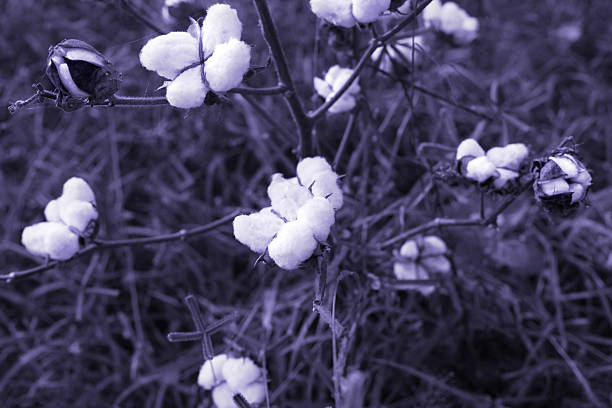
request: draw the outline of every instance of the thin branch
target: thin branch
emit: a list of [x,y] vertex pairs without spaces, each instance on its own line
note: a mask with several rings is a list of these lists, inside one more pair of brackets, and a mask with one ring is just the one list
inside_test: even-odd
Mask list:
[[283,85],[279,85],[272,87],[255,88],[245,87],[240,87],[229,90],[228,93],[233,93],[245,95],[271,95],[280,94],[286,91],[288,89]]
[[283,86],[287,89],[283,94],[285,100],[288,106],[298,131],[298,141],[297,154],[300,158],[311,154],[312,150],[312,142],[311,138],[312,128],[312,122],[306,114],[296,91],[284,51],[280,42],[278,33],[272,17],[266,0],[253,0],[256,9],[260,19],[262,35],[268,44],[276,69],[279,86]]
[[99,250],[127,246],[136,246],[174,241],[183,240],[209,232],[231,221],[238,215],[244,213],[241,211],[236,211],[210,223],[187,230],[183,229],[178,232],[149,237],[115,240],[97,240],[92,244],[82,249],[71,258],[65,261],[51,261],[39,266],[24,270],[16,271],[0,275],[0,280],[9,283],[14,280],[23,278],[43,272],[65,264]]

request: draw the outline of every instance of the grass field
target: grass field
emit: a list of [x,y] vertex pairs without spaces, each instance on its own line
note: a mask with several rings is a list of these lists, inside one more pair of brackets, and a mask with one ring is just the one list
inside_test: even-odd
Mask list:
[[[313,129],[314,148],[343,176],[344,207],[337,212],[327,251],[291,272],[263,262],[233,237],[231,222],[190,239],[101,249],[33,275],[0,283],[0,407],[213,407],[211,395],[195,383],[203,356],[199,342],[170,343],[167,333],[196,330],[183,298],[193,293],[208,323],[235,313],[237,318],[211,337],[215,351],[249,356],[265,369],[269,399],[261,407],[612,407],[612,115],[612,10],[605,0],[550,1],[460,0],[460,5],[481,22],[478,39],[460,48],[442,36],[428,33],[429,48],[420,62],[398,75],[382,75],[370,61],[360,76],[361,94],[356,111],[323,117]],[[20,243],[22,228],[42,220],[46,203],[60,194],[63,182],[74,175],[87,179],[97,195],[101,239],[145,238],[206,225],[235,211],[252,212],[269,205],[265,190],[273,173],[295,176],[297,131],[281,95],[227,95],[217,104],[187,111],[166,106],[128,108],[95,106],[64,113],[50,102],[25,107],[13,115],[0,110],[0,274],[32,268],[46,261],[29,254]],[[0,1],[0,96],[3,105],[29,97],[44,73],[48,48],[66,38],[79,38],[98,48],[123,73],[120,95],[159,96],[163,79],[139,65],[138,53],[147,40],[158,35],[125,7],[126,2],[164,30],[186,30],[187,20],[172,26],[162,21],[160,0],[87,0],[64,2],[45,0]],[[530,158],[548,155],[566,136],[573,136],[579,153],[594,179],[585,203],[573,216],[561,217],[542,211],[529,187],[492,222],[478,222],[482,199],[486,218],[509,197],[481,193],[476,185],[440,176],[452,167],[458,142],[472,136],[486,148],[520,141],[530,147]],[[311,83],[334,63],[354,67],[372,35],[368,28],[333,30],[318,24],[306,0],[269,0],[298,93],[308,112],[322,104]],[[428,224],[427,233],[441,237],[449,247],[452,273],[435,280],[436,292],[426,297],[395,278],[393,264],[406,232],[435,220],[477,220],[471,225]],[[238,12],[244,26],[243,39],[252,46],[251,64],[263,68],[245,83],[252,88],[276,85],[275,71],[251,0],[227,0]],[[318,264],[327,265],[327,285],[322,302],[312,303],[320,293]],[[374,25],[379,33],[393,23],[388,19]],[[415,33],[416,25],[409,25],[403,33]],[[215,2],[201,0],[203,10]]]

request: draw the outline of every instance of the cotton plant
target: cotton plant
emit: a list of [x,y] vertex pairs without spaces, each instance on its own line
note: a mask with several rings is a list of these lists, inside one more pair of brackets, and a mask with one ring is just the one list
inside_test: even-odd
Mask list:
[[[327,101],[331,99],[342,87],[353,73],[353,69],[341,67],[337,64],[328,69],[323,78],[314,77],[314,88],[319,95]],[[357,78],[335,103],[330,107],[329,112],[333,114],[340,113],[352,110],[356,104],[356,99],[358,94],[361,90]]]
[[97,231],[98,212],[96,208],[95,196],[89,184],[81,178],[73,177],[64,183],[62,193],[59,197],[50,201],[44,209],[45,221],[26,227],[22,233],[22,244],[33,255],[55,260],[67,260],[74,256],[80,248],[83,241],[93,238]]
[[212,390],[212,396],[214,404],[218,408],[235,408],[234,395],[240,394],[246,399],[249,404],[258,404],[264,401],[265,397],[265,387],[261,368],[254,363],[249,357],[232,357],[225,354],[220,354],[204,362],[200,369],[197,381],[200,386],[207,390]]
[[374,22],[386,11],[391,7],[391,0],[310,0],[311,11],[320,18],[333,25],[348,28],[352,27],[360,23],[365,24]]
[[371,56],[371,60],[378,64],[378,68],[382,71],[388,73],[392,73],[395,67],[406,67],[413,63],[418,65],[422,57],[422,53],[427,51],[428,47],[423,36],[417,35],[418,36],[402,38],[391,44],[379,47],[375,49]]
[[185,109],[198,107],[204,103],[207,92],[212,91],[218,93],[226,92],[240,84],[250,65],[250,46],[241,40],[242,24],[235,9],[225,4],[215,4],[209,8],[201,26],[193,20],[187,32],[173,32],[153,38],[147,42],[140,52],[140,63],[146,68],[167,79],[162,87],[166,87],[166,97],[170,105]]
[[451,36],[457,44],[463,45],[468,44],[477,38],[479,29],[479,22],[477,18],[470,15],[456,3],[452,1],[447,2],[443,4],[440,0],[433,0],[423,11],[422,16],[425,27],[434,29]]
[[302,159],[297,166],[297,176],[288,179],[278,173],[273,175],[267,192],[271,205],[249,215],[238,215],[233,222],[234,236],[240,242],[256,253],[267,253],[278,267],[288,270],[296,269],[302,263],[312,256],[319,243],[325,242],[335,221],[335,212],[343,206],[343,194],[338,184],[338,176],[324,158],[317,156]]
[[466,178],[483,185],[491,185],[495,190],[502,191],[506,190],[514,186],[520,177],[520,171],[529,153],[528,147],[521,143],[514,143],[501,147],[497,146],[490,149],[485,153],[484,149],[480,145],[476,140],[469,138],[461,142],[456,151],[456,159],[459,170]]
[[[414,239],[407,240],[402,246],[396,256],[397,259],[394,264],[393,271],[396,278],[401,281],[420,280],[427,280],[436,275],[447,274],[451,271],[451,264],[447,256],[448,250],[446,243],[440,238],[436,236],[431,235],[429,236],[420,236]],[[408,284],[407,288],[417,291],[426,296],[431,294],[436,290],[436,285],[430,285]]]

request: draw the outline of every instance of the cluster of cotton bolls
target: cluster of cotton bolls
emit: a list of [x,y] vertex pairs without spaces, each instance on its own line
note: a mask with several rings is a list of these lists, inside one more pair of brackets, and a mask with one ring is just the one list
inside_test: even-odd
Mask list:
[[80,248],[80,238],[89,239],[93,237],[97,231],[97,224],[98,214],[95,204],[95,196],[87,182],[81,178],[73,177],[66,181],[63,186],[62,195],[58,198],[50,201],[44,210],[44,214],[47,221],[38,223],[25,228],[22,233],[22,243],[31,254],[57,260],[66,260],[72,257]]
[[354,26],[359,23],[367,24],[376,21],[382,13],[389,9],[391,5],[391,0],[310,0],[310,5],[314,14],[332,24],[338,26],[349,28]]
[[498,190],[502,190],[511,185],[520,175],[520,169],[529,153],[528,147],[521,143],[517,143],[509,144],[503,147],[494,147],[485,152],[476,140],[469,138],[461,142],[456,151],[456,159],[460,172],[467,178],[482,184],[486,183],[493,180],[492,186]]
[[265,398],[265,387],[263,381],[261,369],[249,357],[243,357],[239,358],[229,357],[225,354],[219,354],[212,359],[205,362],[201,368],[198,377],[198,384],[207,390],[212,390],[212,398],[217,408],[236,408],[237,406],[233,399],[234,395],[240,394],[246,399],[249,404],[260,404]]
[[442,4],[440,0],[433,0],[422,12],[425,27],[431,27],[453,37],[454,41],[458,44],[467,44],[473,41],[477,37],[479,28],[479,22],[477,18],[471,16],[455,2],[451,1]]
[[[408,240],[402,245],[398,254],[398,259],[394,264],[394,274],[398,280],[425,280],[430,279],[431,275],[440,274],[448,274],[451,270],[451,264],[447,257],[447,247],[444,241],[440,238],[436,236],[420,236],[414,239]],[[429,295],[435,291],[435,285],[415,285],[408,285],[409,289],[417,290],[424,295]]]
[[546,208],[553,211],[559,209],[561,210],[570,208],[580,203],[586,196],[589,187],[592,181],[592,177],[584,164],[571,152],[552,155],[543,160],[536,161],[534,164],[536,172],[536,180],[534,184],[534,188],[536,197]]
[[225,4],[215,4],[209,8],[201,27],[195,20],[186,32],[173,32],[153,38],[147,42],[140,52],[140,61],[144,67],[167,79],[164,85],[168,102],[173,106],[186,109],[200,106],[204,101],[208,91],[225,92],[238,86],[241,82],[250,65],[250,48],[245,42],[241,41],[242,25],[238,17],[236,10]]
[[280,268],[290,270],[296,268],[311,256],[319,243],[326,240],[335,221],[335,212],[343,206],[343,194],[338,185],[338,176],[323,157],[312,157],[301,160],[297,166],[297,177],[287,179],[279,173],[274,174],[267,191],[272,205],[250,215],[241,215],[235,218],[233,224],[235,238],[255,252],[263,253],[267,250],[268,255]]
[[[318,94],[327,101],[331,99],[342,87],[353,73],[353,69],[340,67],[339,65],[333,65],[326,73],[323,79],[318,77],[314,77],[314,87]],[[356,97],[360,90],[358,79],[355,79],[349,87],[335,103],[330,107],[329,112],[333,114],[348,111],[354,108],[356,104]]]
[[375,49],[371,56],[371,60],[377,63],[380,70],[389,73],[393,72],[395,67],[408,67],[413,63],[418,64],[421,58],[421,53],[428,51],[423,35],[416,35],[418,36],[402,38],[391,44],[379,47]]

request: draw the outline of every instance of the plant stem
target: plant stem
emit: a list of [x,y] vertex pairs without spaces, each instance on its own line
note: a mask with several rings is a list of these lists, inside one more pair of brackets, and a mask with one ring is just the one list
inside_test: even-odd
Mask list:
[[286,91],[288,89],[283,85],[279,85],[280,86],[258,88],[242,87],[235,88],[228,91],[228,93],[233,93],[245,95],[269,95],[280,94]]

